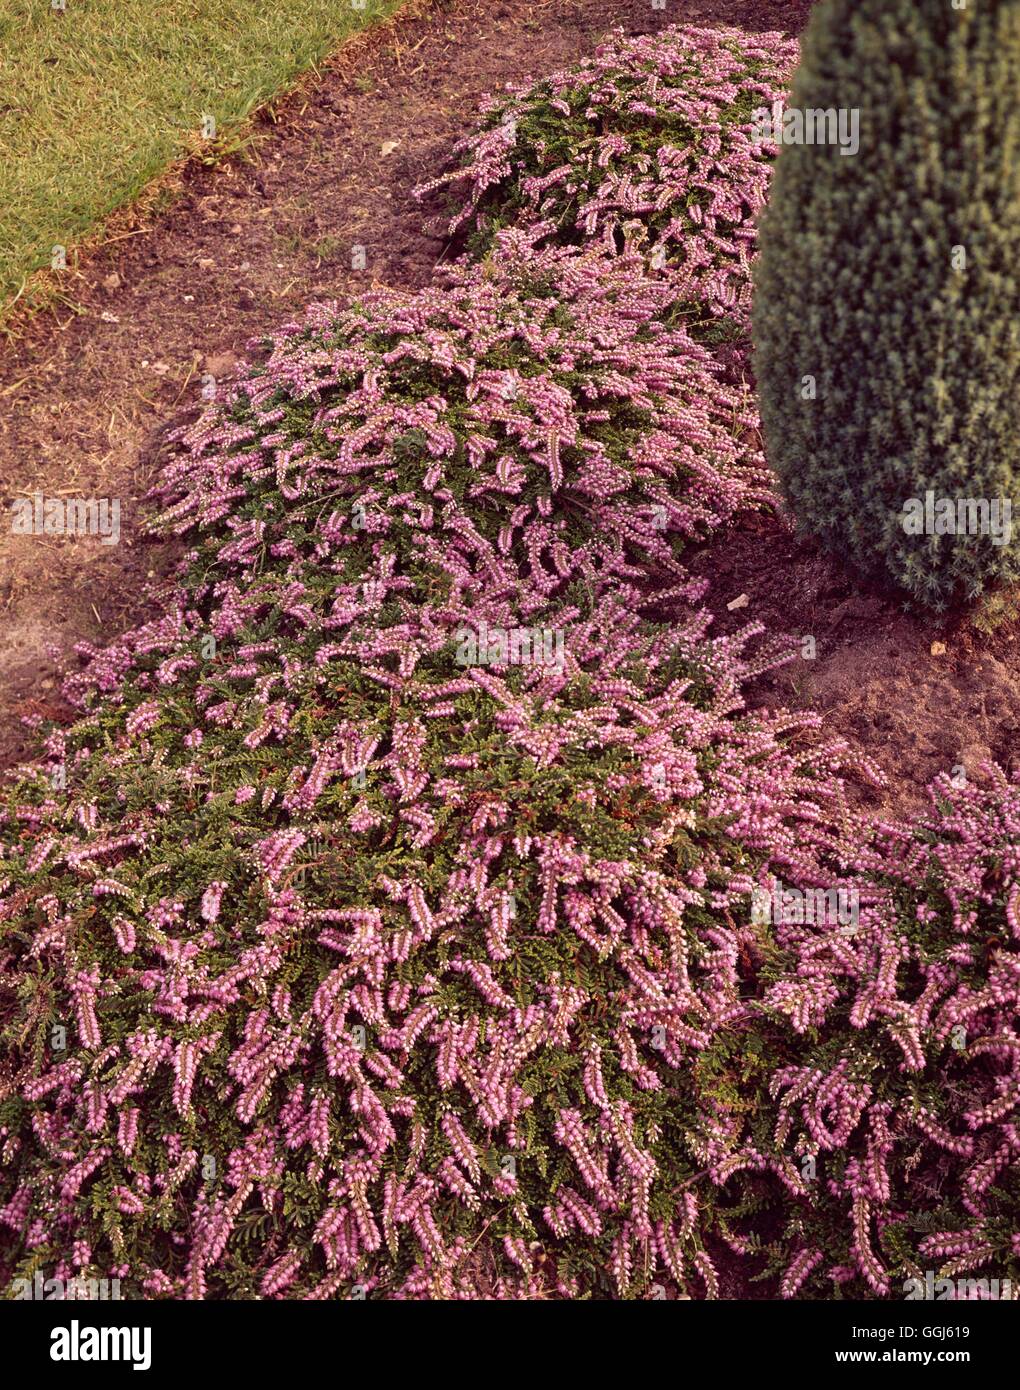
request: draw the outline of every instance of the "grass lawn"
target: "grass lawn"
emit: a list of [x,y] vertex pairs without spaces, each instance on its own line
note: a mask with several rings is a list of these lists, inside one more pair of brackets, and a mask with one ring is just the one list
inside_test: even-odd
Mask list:
[[33,270],[50,266],[54,246],[74,247],[109,213],[129,201],[175,158],[197,146],[227,148],[247,114],[331,51],[345,36],[398,9],[397,0],[306,0],[62,0],[4,0],[0,13],[0,322]]

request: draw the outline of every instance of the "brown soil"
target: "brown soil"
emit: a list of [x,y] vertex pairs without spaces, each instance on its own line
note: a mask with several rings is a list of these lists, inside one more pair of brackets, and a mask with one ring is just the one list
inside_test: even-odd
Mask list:
[[812,651],[802,640],[814,638],[814,656],[797,659],[757,679],[748,689],[750,706],[813,709],[823,716],[824,729],[867,754],[887,778],[887,787],[877,790],[864,778],[850,790],[857,807],[886,816],[909,816],[926,803],[925,788],[939,772],[980,782],[982,764],[993,759],[1009,772],[1017,765],[1016,733],[1020,710],[1020,622],[1002,622],[990,637],[963,622],[941,622],[908,615],[896,600],[839,566],[777,516],[753,515],[705,546],[689,567],[712,582],[706,601],[721,632],[736,630],[750,621],[762,621],[770,634],[788,634],[799,651]]
[[[18,759],[29,745],[19,719],[26,714],[60,714],[58,659],[78,641],[103,643],[141,617],[146,580],[165,574],[174,559],[167,547],[141,537],[142,498],[158,466],[163,430],[198,405],[202,375],[229,376],[249,340],[315,298],[342,298],[375,282],[410,287],[426,284],[445,247],[427,234],[410,190],[440,169],[456,139],[471,128],[480,96],[530,72],[537,75],[590,51],[600,35],[617,23],[635,34],[681,21],[800,32],[811,5],[805,0],[669,0],[661,12],[642,0],[416,0],[408,11],[347,45],[330,66],[262,119],[246,156],[212,168],[191,166],[165,190],[168,207],[123,216],[108,244],[87,258],[66,289],[79,313],[44,313],[18,326],[21,336],[0,361],[0,500],[30,493],[121,498],[123,536],[118,546],[0,534],[0,767]],[[989,754],[1008,764],[1018,704],[1016,630],[1001,628],[993,641],[936,632],[857,584],[771,520],[752,518],[698,556],[696,564],[713,578],[712,601],[723,629],[757,617],[776,630],[815,636],[819,653],[756,682],[752,702],[817,707],[829,728],[872,756],[889,774],[889,789],[880,795],[860,790],[861,803],[888,813],[914,809],[930,776],[963,764],[971,776]],[[367,270],[350,270],[352,246],[366,247]],[[745,592],[749,606],[731,613],[725,605]],[[946,656],[931,655],[932,640],[946,640]]]

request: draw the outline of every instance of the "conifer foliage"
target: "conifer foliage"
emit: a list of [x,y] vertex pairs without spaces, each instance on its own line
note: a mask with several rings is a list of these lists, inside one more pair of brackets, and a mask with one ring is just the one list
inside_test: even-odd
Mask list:
[[826,0],[813,15],[790,100],[791,111],[859,110],[859,152],[849,156],[835,143],[788,143],[780,152],[756,270],[755,356],[769,459],[801,526],[866,571],[888,577],[917,603],[937,609],[975,597],[1019,573],[1020,543],[1007,514],[1017,503],[1020,400],[1020,4],[1015,0],[972,0],[963,8],[941,0]]

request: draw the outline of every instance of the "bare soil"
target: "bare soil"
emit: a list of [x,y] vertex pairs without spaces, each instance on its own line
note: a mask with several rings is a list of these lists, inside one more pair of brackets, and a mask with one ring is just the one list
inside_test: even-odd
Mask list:
[[938,773],[982,782],[982,765],[993,760],[1009,772],[1017,768],[1020,751],[1016,736],[1020,712],[1020,622],[1003,622],[988,636],[961,619],[943,621],[910,615],[897,599],[830,559],[815,543],[797,536],[791,525],[775,515],[751,515],[704,547],[689,563],[693,572],[711,579],[707,605],[715,613],[718,631],[731,632],[754,620],[763,622],[770,635],[787,634],[805,655],[757,679],[747,690],[750,707],[813,709],[822,715],[824,732],[836,734],[867,755],[886,777],[887,786],[876,790],[867,778],[853,779],[849,793],[859,809],[887,817],[908,817],[926,804],[925,788]]
[[[142,498],[159,466],[164,431],[198,407],[203,376],[229,377],[252,339],[316,298],[343,298],[376,283],[410,287],[426,284],[446,248],[427,232],[410,190],[442,168],[455,141],[472,127],[480,97],[506,83],[577,59],[615,24],[634,34],[681,22],[800,32],[811,6],[808,0],[669,0],[664,10],[653,10],[651,0],[415,0],[407,11],[346,45],[330,65],[261,117],[245,154],[215,167],[189,166],[138,209],[119,216],[103,244],[67,279],[66,305],[17,325],[19,335],[0,357],[0,502],[27,494],[121,499],[121,544],[12,535],[0,526],[0,767],[22,758],[31,741],[20,721],[26,715],[62,716],[58,674],[76,642],[103,643],[144,616],[146,585],[169,572],[173,549],[141,535]],[[963,630],[947,635],[909,617],[795,538],[775,519],[751,518],[704,550],[695,563],[713,579],[711,599],[723,628],[759,617],[775,630],[816,637],[818,655],[763,678],[751,690],[754,703],[816,707],[831,730],[874,758],[890,777],[885,793],[860,791],[861,804],[887,815],[915,809],[930,775],[963,764],[971,775],[988,755],[1008,765],[1019,703],[1016,629],[1004,626],[991,641]],[[366,270],[351,269],[353,246],[366,249]],[[725,605],[746,592],[748,605],[731,613]],[[932,641],[946,641],[946,655],[932,656]]]

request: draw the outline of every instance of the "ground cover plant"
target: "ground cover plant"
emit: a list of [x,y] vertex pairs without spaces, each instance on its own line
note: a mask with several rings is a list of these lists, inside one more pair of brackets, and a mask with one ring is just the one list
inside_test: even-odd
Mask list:
[[447,225],[449,235],[470,233],[469,244],[477,254],[502,226],[527,220],[552,222],[557,239],[570,244],[596,237],[618,247],[627,242],[641,247],[656,265],[684,278],[692,312],[692,328],[716,338],[748,323],[755,218],[764,203],[773,146],[760,140],[754,112],[783,98],[796,62],[797,44],[776,32],[751,36],[733,28],[676,27],[631,39],[614,33],[587,60],[532,84],[519,84],[485,102],[481,128],[456,146],[454,167],[418,189],[419,198],[466,185],[466,198]]
[[[175,614],[97,656],[80,686],[104,692],[95,714],[48,745],[71,794],[54,802],[51,769],[14,795],[10,822],[27,836],[7,865],[8,944],[40,964],[25,974],[9,1035],[33,1077],[4,1111],[5,1139],[25,1165],[3,1218],[28,1234],[29,1263],[72,1249],[84,1265],[102,1253],[146,1293],[341,1292],[357,1280],[391,1294],[541,1292],[550,1277],[528,1253],[537,1235],[582,1230],[585,1240],[553,1266],[559,1292],[592,1291],[609,1261],[618,1294],[643,1288],[657,1269],[678,1272],[681,1246],[706,1261],[688,1214],[677,1223],[656,1187],[674,1181],[681,1104],[645,1061],[653,1018],[668,1018],[663,1061],[737,1010],[737,930],[718,920],[699,944],[682,921],[688,900],[720,910],[749,890],[752,855],[726,828],[744,816],[749,846],[790,840],[783,810],[831,754],[790,749],[786,721],[749,731],[735,718],[741,644],[711,643],[696,610],[668,636],[641,628],[635,562],[640,554],[678,572],[671,539],[754,499],[760,471],[722,426],[738,421],[743,403],[717,382],[705,352],[657,322],[671,291],[643,279],[632,259],[545,254],[445,291],[377,296],[345,313],[323,307],[282,335],[224,413],[195,427],[164,488],[168,524],[201,529]],[[561,661],[461,660],[464,633],[524,626],[566,633]],[[46,1040],[56,999],[78,1041],[65,1059]],[[499,1242],[472,1263],[481,1218]],[[21,928],[26,910],[44,915],[43,935]],[[822,806],[799,814],[806,844]],[[771,782],[790,790],[769,807]],[[25,1143],[30,1124],[48,1152]],[[216,1180],[200,1177],[211,1152]]]
[[[238,382],[179,437],[156,494],[162,526],[190,546],[164,615],[87,658],[68,685],[81,719],[46,732],[45,755],[9,788],[0,820],[0,1276],[115,1274],[131,1295],[178,1298],[640,1297],[762,1288],[769,1297],[894,1297],[911,1278],[1020,1275],[1020,1195],[1016,1167],[1020,980],[1020,796],[998,771],[984,789],[944,777],[931,788],[931,812],[909,825],[866,824],[848,812],[842,773],[852,758],[810,715],[747,713],[742,683],[790,652],[754,625],[715,637],[684,548],[771,499],[751,403],[689,332],[689,285],[650,270],[638,248],[550,246],[525,211],[523,222],[421,293],[373,292],[347,307],[321,304],[259,343]],[[837,925],[807,906],[838,892],[854,907]]]
[[1020,577],[1020,543],[1009,518],[1019,501],[1017,452],[1020,427],[1020,167],[1016,158],[1020,129],[1015,77],[1020,54],[1020,6],[1011,0],[956,8],[931,0],[895,4],[828,1],[814,12],[790,102],[797,109],[855,109],[860,119],[860,151],[847,159],[837,145],[790,144],[778,158],[774,194],[763,222],[755,314],[756,366],[770,461],[801,526],[855,566],[892,583],[918,604],[938,610],[973,600]]
[[43,0],[10,0],[0,18],[0,49],[4,54],[3,100],[0,104],[0,319],[33,270],[51,266],[55,245],[68,253],[107,215],[131,200],[176,159],[197,149],[222,150],[255,108],[292,84],[299,74],[326,56],[345,37],[398,8],[394,0],[366,0],[358,9],[346,0],[275,0],[272,5],[255,7],[232,0],[167,0],[155,7],[144,0],[68,0],[62,7]]

